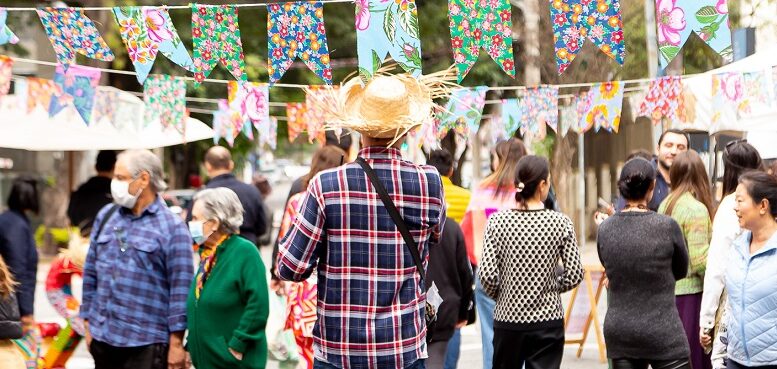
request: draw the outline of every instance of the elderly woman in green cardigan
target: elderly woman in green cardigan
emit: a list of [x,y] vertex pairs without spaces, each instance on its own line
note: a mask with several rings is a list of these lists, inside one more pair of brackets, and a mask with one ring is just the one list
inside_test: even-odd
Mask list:
[[689,261],[688,276],[676,282],[675,291],[677,308],[691,349],[691,361],[693,369],[711,369],[711,360],[709,355],[705,353],[699,342],[700,327],[699,321],[705,269],[711,236],[711,218],[714,213],[712,195],[706,170],[702,160],[695,151],[690,150],[677,156],[670,169],[671,192],[658,209],[659,212],[671,216],[681,227],[689,253]]
[[189,332],[187,346],[192,362],[197,369],[230,369],[235,368],[256,369],[265,368],[267,359],[267,346],[265,330],[269,312],[268,287],[264,265],[254,244],[236,234],[243,219],[243,209],[236,194],[226,187],[202,190],[195,196],[189,228],[193,239],[200,247],[200,264],[188,296],[187,315]]

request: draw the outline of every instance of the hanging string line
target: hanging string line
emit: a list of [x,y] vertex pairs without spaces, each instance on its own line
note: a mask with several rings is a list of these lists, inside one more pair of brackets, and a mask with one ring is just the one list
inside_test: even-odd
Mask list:
[[[271,1],[269,2],[259,3],[239,4],[229,5],[230,7],[241,8],[251,8],[266,7],[270,5],[281,4],[287,3],[287,1]],[[114,7],[66,7],[86,11],[113,11]],[[13,11],[36,11],[42,8],[24,7],[7,7],[6,10],[10,12]],[[163,5],[155,7],[170,9],[191,9],[191,5],[180,5],[172,6]],[[317,2],[328,3],[353,3],[353,0],[317,0]],[[218,7],[223,5],[211,4],[199,4],[198,2],[197,6]]]

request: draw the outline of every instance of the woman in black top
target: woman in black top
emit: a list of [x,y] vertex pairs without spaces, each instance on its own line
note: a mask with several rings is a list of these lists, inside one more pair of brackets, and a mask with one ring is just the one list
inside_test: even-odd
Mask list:
[[618,183],[619,190],[626,203],[625,208],[600,224],[597,242],[599,257],[609,280],[608,309],[604,324],[604,334],[609,357],[612,361],[612,369],[647,369],[648,365],[654,369],[690,369],[689,354],[689,345],[675,305],[675,281],[686,277],[688,266],[688,254],[682,232],[678,224],[670,217],[652,212],[648,208],[655,184],[655,170],[647,160],[638,158],[628,161],[622,170]]

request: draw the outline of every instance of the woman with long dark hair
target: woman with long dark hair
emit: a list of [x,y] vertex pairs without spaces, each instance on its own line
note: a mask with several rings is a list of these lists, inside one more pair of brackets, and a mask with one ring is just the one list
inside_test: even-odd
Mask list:
[[22,337],[22,328],[15,291],[16,283],[12,277],[2,257],[0,257],[0,366],[4,369],[24,369],[26,366],[22,354],[12,341],[14,339],[18,339]]
[[695,151],[690,150],[680,154],[675,158],[670,170],[671,192],[660,206],[658,212],[672,217],[680,226],[688,249],[689,259],[689,270],[686,277],[676,282],[675,291],[677,308],[690,345],[692,365],[694,369],[711,369],[710,355],[705,355],[702,346],[698,344],[700,331],[698,317],[700,313],[704,276],[711,233],[711,216],[714,210],[711,189],[704,163]]
[[[494,316],[494,345],[493,368],[520,368],[525,364],[526,368],[559,368],[562,360],[564,343],[563,312],[560,294],[576,287],[582,279],[582,268],[573,225],[570,219],[562,213],[546,209],[544,203],[550,189],[550,174],[547,159],[529,155],[518,161],[515,178],[517,207],[496,213],[489,218],[485,233],[483,258],[479,271],[480,281],[486,293],[496,301]],[[560,261],[563,267],[562,275],[557,275],[556,270]]]
[[656,171],[648,160],[636,158],[627,162],[621,171],[618,183],[619,191],[626,203],[624,209],[608,218],[599,227],[597,240],[598,254],[609,280],[608,308],[604,324],[604,334],[608,356],[612,361],[612,369],[647,369],[648,365],[655,369],[690,369],[689,346],[675,303],[675,283],[686,276],[688,271],[688,255],[681,228],[671,217],[650,211],[648,205],[652,197],[656,179]]

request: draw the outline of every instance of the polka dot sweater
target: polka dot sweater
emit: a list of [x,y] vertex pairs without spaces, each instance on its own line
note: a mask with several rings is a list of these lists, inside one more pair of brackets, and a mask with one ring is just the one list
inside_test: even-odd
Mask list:
[[489,218],[485,233],[483,258],[480,264],[479,277],[485,292],[496,301],[494,317],[496,328],[521,330],[563,325],[563,310],[559,293],[571,290],[581,282],[583,273],[573,224],[565,214],[550,210],[513,210],[500,211]]

